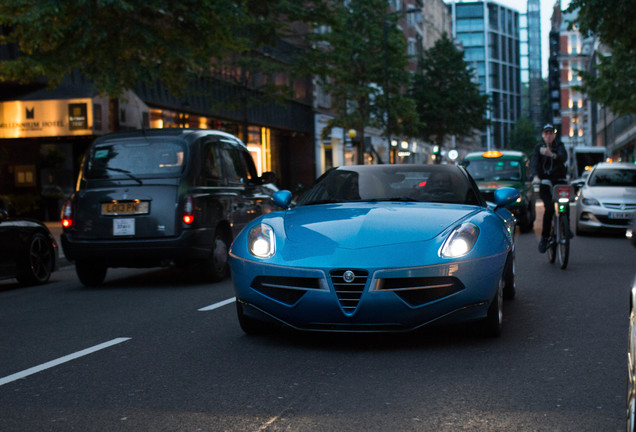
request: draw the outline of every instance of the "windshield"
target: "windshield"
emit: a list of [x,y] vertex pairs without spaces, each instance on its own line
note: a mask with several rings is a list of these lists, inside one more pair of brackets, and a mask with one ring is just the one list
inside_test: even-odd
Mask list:
[[95,146],[91,149],[87,159],[85,174],[87,178],[100,179],[130,178],[135,179],[142,177],[167,177],[179,175],[182,171],[184,163],[184,148],[178,142],[150,142],[145,141],[132,141],[110,142]]
[[596,169],[588,180],[588,184],[591,186],[602,186],[625,187],[632,187],[636,186],[636,169],[601,168],[603,169]]
[[516,160],[486,159],[481,160],[472,160],[464,162],[467,170],[471,175],[475,181],[521,181],[522,179],[521,163]]
[[362,167],[346,167],[331,170],[324,174],[310,190],[298,201],[298,205],[304,205],[328,203],[375,201],[437,202],[444,203],[476,204],[480,202],[471,184],[465,174],[456,167],[450,166],[422,165],[394,166],[375,165]]

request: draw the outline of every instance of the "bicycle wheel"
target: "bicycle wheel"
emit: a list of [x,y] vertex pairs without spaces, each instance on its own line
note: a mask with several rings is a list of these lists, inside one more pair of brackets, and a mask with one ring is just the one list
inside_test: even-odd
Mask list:
[[569,246],[570,240],[567,234],[568,230],[567,229],[568,220],[566,214],[558,214],[558,234],[557,238],[558,256],[561,270],[567,268],[569,257]]
[[556,259],[556,244],[557,232],[558,228],[556,214],[552,217],[552,225],[549,237],[548,238],[548,243],[546,252],[548,259],[550,263],[554,263]]

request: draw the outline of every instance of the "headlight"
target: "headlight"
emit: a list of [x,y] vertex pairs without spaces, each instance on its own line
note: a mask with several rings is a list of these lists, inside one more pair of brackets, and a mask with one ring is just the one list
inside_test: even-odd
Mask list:
[[259,258],[271,258],[275,253],[275,237],[273,228],[266,224],[260,224],[250,228],[248,235],[248,246],[250,253]]
[[593,198],[583,197],[582,196],[582,201],[584,205],[593,206],[600,206],[600,205],[599,201]]
[[454,229],[444,243],[441,249],[441,255],[445,258],[457,258],[466,255],[471,251],[475,244],[479,235],[479,228],[475,225],[471,223],[464,223]]

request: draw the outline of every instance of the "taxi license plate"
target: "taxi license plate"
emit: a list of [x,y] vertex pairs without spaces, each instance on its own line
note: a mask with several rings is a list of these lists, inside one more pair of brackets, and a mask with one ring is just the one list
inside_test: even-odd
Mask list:
[[113,220],[113,236],[130,236],[135,235],[135,218],[117,218]]
[[148,214],[149,210],[149,201],[124,201],[122,202],[114,202],[102,203],[102,215],[129,215]]
[[634,216],[634,212],[611,212],[607,214],[610,219],[632,219]]

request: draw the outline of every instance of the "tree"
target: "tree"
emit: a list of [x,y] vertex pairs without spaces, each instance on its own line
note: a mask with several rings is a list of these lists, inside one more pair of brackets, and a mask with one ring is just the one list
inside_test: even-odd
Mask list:
[[533,122],[526,117],[522,117],[517,120],[514,128],[510,131],[510,148],[516,150],[523,152],[531,158],[534,148],[537,141],[539,134]]
[[100,93],[117,97],[127,89],[134,88],[141,83],[152,84],[159,82],[176,95],[185,92],[191,79],[208,74],[213,66],[230,55],[251,52],[274,43],[277,37],[293,33],[291,26],[296,19],[307,19],[323,1],[297,3],[292,0],[207,0],[134,2],[123,0],[68,0],[63,2],[44,0],[26,2],[19,0],[3,0],[0,4],[0,26],[4,31],[0,38],[0,44],[17,45],[20,55],[13,59],[0,62],[0,81],[28,83],[45,77],[50,87],[56,87],[73,69],[78,69],[91,81]]
[[604,56],[600,54],[599,62],[595,71],[580,71],[584,83],[582,88],[592,99],[605,105],[618,115],[624,115],[636,113],[636,100],[633,96],[636,92],[636,34],[633,30],[633,23],[636,18],[636,12],[633,2],[621,0],[572,0],[567,12],[578,12],[578,16],[573,22],[584,35],[596,34],[603,44],[609,48],[611,55]]
[[481,94],[478,85],[472,80],[473,72],[463,58],[463,54],[453,43],[445,33],[434,45],[425,52],[421,62],[422,73],[414,75],[410,92],[411,97],[416,101],[421,127],[419,131],[424,139],[433,141],[441,148],[444,142],[445,137],[449,135],[468,136],[475,129],[483,130],[488,123],[486,116],[489,99],[488,95]]
[[[397,134],[404,130],[405,125],[416,120],[414,102],[404,95],[403,86],[408,82],[409,74],[407,70],[408,57],[404,35],[395,25],[399,15],[389,13],[387,0],[352,0],[332,2],[331,17],[327,27],[313,34],[313,48],[304,59],[303,65],[317,75],[324,90],[331,95],[336,116],[329,122],[328,127],[340,126],[346,129],[355,129],[358,133],[359,142],[364,144],[364,129],[368,126],[386,130],[389,124],[391,131]],[[363,163],[363,148],[358,150],[358,163]],[[387,115],[387,99],[390,103],[390,116]]]

